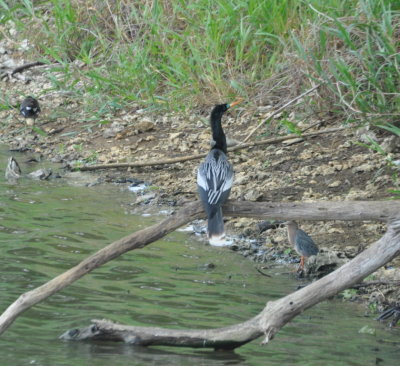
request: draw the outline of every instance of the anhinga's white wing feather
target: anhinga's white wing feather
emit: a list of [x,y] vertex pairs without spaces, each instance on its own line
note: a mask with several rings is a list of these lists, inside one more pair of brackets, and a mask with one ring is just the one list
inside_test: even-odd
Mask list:
[[207,156],[204,162],[199,166],[197,177],[197,185],[207,192],[208,200],[207,204],[216,204],[221,203],[221,198],[226,198],[223,192],[229,192],[232,186],[234,177],[233,169],[226,156],[221,150],[213,149]]

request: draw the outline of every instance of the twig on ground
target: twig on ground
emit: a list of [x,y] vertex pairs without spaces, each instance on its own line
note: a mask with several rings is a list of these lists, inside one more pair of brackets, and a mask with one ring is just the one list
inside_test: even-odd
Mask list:
[[256,266],[256,270],[262,275],[268,277],[272,277],[272,276],[262,271],[258,268]]
[[29,63],[19,66],[15,68],[9,72],[4,73],[0,78],[1,80],[7,78],[7,76],[10,80],[10,78],[14,77],[15,74],[20,73],[30,68],[38,66],[45,65],[45,63],[40,61],[36,61],[36,62]]

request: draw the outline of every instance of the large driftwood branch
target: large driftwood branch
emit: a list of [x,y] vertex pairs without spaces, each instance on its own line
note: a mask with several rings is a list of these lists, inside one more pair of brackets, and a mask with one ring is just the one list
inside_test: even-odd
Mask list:
[[[194,202],[181,209],[177,213],[154,225],[139,231],[114,242],[90,256],[74,267],[41,286],[23,294],[13,303],[8,307],[0,317],[0,335],[4,332],[19,315],[31,307],[64,288],[91,271],[130,250],[141,248],[161,238],[181,226],[204,215],[200,202]],[[398,214],[399,201],[373,202],[331,202],[309,203],[277,203],[237,202],[229,201],[224,207],[224,214],[228,216],[240,216],[283,219],[332,220],[332,219],[349,220],[386,220],[389,216]]]
[[305,310],[322,301],[355,284],[400,254],[400,216],[391,221],[385,235],[366,250],[340,268],[321,279],[302,289],[275,301],[268,302],[265,308],[256,316],[242,323],[222,328],[202,330],[181,330],[152,327],[140,327],[117,324],[104,320],[93,320],[93,324],[81,329],[73,329],[64,333],[61,338],[67,340],[105,340],[120,341],[143,346],[161,345],[166,346],[182,346],[199,348],[234,349],[259,337],[265,335],[264,343],[268,343],[285,324]]
[[[78,170],[85,171],[90,171],[102,169],[123,168],[129,168],[153,166],[172,164],[204,158],[208,153],[203,153],[201,154],[197,154],[180,157],[164,159],[160,159],[153,161],[146,161],[127,163],[115,163],[109,164],[89,165],[75,168]],[[323,134],[331,133],[346,129],[348,127],[341,127],[339,128],[325,129],[325,130],[309,133],[305,133],[300,136],[296,134],[292,134],[284,136],[260,140],[249,143],[243,143],[232,147],[227,150],[230,152],[246,148],[262,145],[273,144],[277,144],[283,141],[301,137],[302,138],[312,137]]]

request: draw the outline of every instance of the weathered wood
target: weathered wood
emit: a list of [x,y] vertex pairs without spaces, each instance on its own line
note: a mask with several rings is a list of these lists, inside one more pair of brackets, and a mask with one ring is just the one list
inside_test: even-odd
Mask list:
[[265,308],[256,316],[242,323],[222,328],[199,330],[181,330],[152,327],[140,327],[117,324],[104,320],[92,320],[93,324],[81,329],[73,329],[64,333],[61,338],[65,340],[104,340],[121,341],[136,345],[147,346],[157,345],[170,346],[181,346],[199,348],[234,349],[265,334],[264,344],[269,342],[282,327],[301,312],[351,286],[358,282],[400,254],[400,216],[391,221],[387,231],[384,236],[352,260],[333,272],[319,280],[295,292],[275,301],[268,302]]
[[91,320],[94,323],[82,329],[70,329],[60,336],[61,339],[79,341],[86,340],[119,341],[142,346],[151,346],[162,345],[200,348],[233,349],[261,336],[263,334],[259,325],[261,317],[259,315],[251,319],[242,323],[222,328],[199,330],[181,330],[156,327],[129,326],[127,325],[117,324],[107,320]]
[[263,202],[235,201],[229,200],[223,207],[223,212],[225,216],[229,216],[248,217],[262,219],[291,220],[310,220],[314,221],[325,220],[334,220],[357,221],[367,220],[386,221],[391,217],[396,216],[400,211],[400,200],[382,201],[330,201],[308,202]]
[[[90,171],[102,169],[125,168],[129,168],[153,166],[172,164],[204,158],[208,153],[203,153],[201,154],[196,154],[187,156],[172,158],[153,160],[155,161],[144,161],[128,163],[117,163],[93,165],[88,165],[75,168],[81,171]],[[250,143],[243,143],[232,147],[228,149],[229,152],[261,145],[272,144],[276,144],[286,140],[300,137],[296,134],[291,134],[289,135],[261,140]],[[331,133],[346,129],[346,127],[342,127],[338,128],[326,129],[325,130],[309,133],[305,133],[300,136],[303,138],[312,137],[324,134]]]

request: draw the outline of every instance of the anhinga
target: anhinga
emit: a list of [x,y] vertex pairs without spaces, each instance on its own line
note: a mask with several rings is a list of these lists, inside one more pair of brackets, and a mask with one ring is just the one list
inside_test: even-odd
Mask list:
[[227,146],[226,137],[222,128],[221,121],[223,114],[231,107],[240,103],[243,100],[238,100],[230,104],[220,104],[215,106],[211,113],[210,119],[213,139],[215,143],[211,150],[206,157],[204,162],[198,167],[197,180],[198,192],[208,219],[208,236],[210,244],[215,245],[225,245],[225,232],[221,206],[228,198],[233,183],[234,173],[232,166],[228,161],[226,154],[227,152]]

